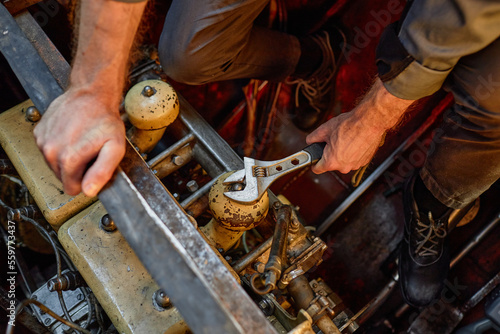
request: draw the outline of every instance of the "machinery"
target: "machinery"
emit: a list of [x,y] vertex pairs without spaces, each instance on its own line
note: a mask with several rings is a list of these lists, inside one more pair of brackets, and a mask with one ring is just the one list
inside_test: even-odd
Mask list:
[[[2,287],[2,304],[9,315],[34,333],[257,333],[361,333],[360,325],[367,322],[386,302],[397,283],[397,273],[389,266],[390,279],[356,315],[340,295],[317,270],[333,245],[320,235],[388,168],[383,163],[317,229],[308,225],[295,205],[282,195],[276,196],[268,187],[274,180],[256,181],[251,177],[279,176],[283,168],[295,169],[316,160],[320,153],[311,151],[268,163],[239,156],[172,86],[163,81],[155,64],[132,70],[131,79],[134,83],[124,98],[123,113],[128,139],[126,155],[113,179],[97,198],[87,198],[82,194],[72,197],[63,193],[61,184],[46,164],[33,139],[33,128],[48,105],[65,87],[69,66],[53,46],[28,12],[21,12],[13,21],[0,21],[0,33],[15,34],[19,47],[34,65],[46,63],[45,73],[33,72],[32,80],[21,79],[31,99],[0,114],[0,143],[7,157],[0,159],[1,203],[8,216],[2,231],[16,283],[17,295],[24,295],[28,300],[21,303]],[[29,248],[31,252],[51,254],[47,273],[34,275],[19,247]],[[498,225],[500,216],[496,216],[455,259],[455,264]],[[420,324],[430,316],[422,311],[408,327],[415,333],[450,333],[453,328],[440,332]],[[474,306],[494,289],[500,280],[497,274],[471,302]],[[413,143],[410,137],[393,154],[402,152]],[[15,72],[29,71],[29,65],[13,66]],[[34,94],[32,88],[42,82],[42,94]],[[36,40],[34,53],[26,42]],[[8,58],[5,40],[1,52]],[[435,108],[442,111],[448,100]],[[2,18],[8,14],[0,4]],[[464,218],[457,212],[457,220]],[[404,305],[398,312],[406,312]]]

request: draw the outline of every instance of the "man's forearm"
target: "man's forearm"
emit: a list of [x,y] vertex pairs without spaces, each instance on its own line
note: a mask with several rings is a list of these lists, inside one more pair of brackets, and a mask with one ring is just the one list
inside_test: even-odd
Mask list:
[[407,100],[399,98],[393,95],[386,90],[381,80],[377,78],[370,90],[361,102],[357,108],[353,111],[362,123],[363,125],[376,131],[386,131],[396,126],[403,115],[414,100]]
[[78,45],[70,81],[71,87],[89,92],[105,92],[107,97],[114,99],[113,103],[118,103],[122,92],[129,54],[146,2],[136,3],[126,3],[104,0],[88,0],[81,3]]

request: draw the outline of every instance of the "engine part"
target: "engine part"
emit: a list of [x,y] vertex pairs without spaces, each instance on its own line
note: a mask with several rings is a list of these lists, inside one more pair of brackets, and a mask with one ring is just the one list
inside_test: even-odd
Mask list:
[[133,145],[138,148],[139,152],[144,153],[150,152],[162,137],[168,125],[175,121],[179,113],[179,103],[177,95],[172,86],[167,83],[160,80],[147,80],[138,83],[131,88],[126,95],[124,103],[126,112],[129,120],[134,127],[128,131],[128,136]]
[[184,333],[188,328],[177,309],[173,308],[160,312],[153,303],[153,295],[159,288],[127,243],[119,231],[108,233],[99,228],[100,220],[106,213],[101,203],[96,203],[73,218],[63,225],[58,234],[60,241],[64,248],[71,256],[73,262],[78,269],[100,303],[102,307],[120,333],[136,334],[149,333],[164,333],[168,327],[173,333]]
[[51,279],[47,282],[47,287],[50,292],[58,291],[62,291],[75,290],[81,287],[86,286],[86,284],[79,272],[66,271],[62,273],[60,278],[56,277]]
[[[316,298],[314,292],[309,284],[308,280],[303,276],[299,276],[291,281],[288,286],[288,290],[298,307],[307,311],[319,328],[325,333],[340,334],[340,332],[329,316],[333,316],[334,313],[332,309],[336,305],[325,297],[320,295]],[[320,298],[324,298],[327,302],[320,303]],[[329,309],[330,314],[326,313]]]
[[[82,287],[74,290],[63,291],[62,293],[65,303],[73,322],[77,322],[88,321],[89,310]],[[46,306],[57,314],[63,316],[63,311],[58,298],[58,294],[49,290],[48,285],[50,284],[45,284],[32,294],[31,298],[35,299]],[[66,333],[69,327],[59,322],[48,314],[44,313],[38,307],[33,307],[34,313],[38,320],[48,328],[51,333],[60,334]],[[49,282],[58,279],[55,275]],[[63,275],[68,273],[68,271],[63,271]]]
[[276,288],[277,282],[280,278],[283,267],[286,265],[286,253],[288,230],[292,211],[291,207],[286,205],[282,206],[276,201],[273,209],[275,210],[276,222],[273,238],[268,261],[264,268],[264,273],[260,274],[257,273],[252,276],[251,285],[255,292],[262,295],[270,292]]
[[260,199],[274,181],[283,176],[297,170],[310,165],[321,159],[326,143],[315,143],[305,148],[299,152],[280,160],[270,161],[261,161],[246,157],[244,159],[244,169],[239,170],[225,179],[224,183],[228,185],[232,185],[231,190],[224,192],[224,195],[233,200],[245,203],[252,203]]
[[224,196],[224,193],[230,186],[224,184],[224,179],[233,172],[230,172],[219,177],[210,189],[209,196],[209,206],[214,218],[205,226],[200,229],[206,236],[216,247],[226,250],[233,246],[245,231],[249,230],[255,227],[266,217],[269,207],[269,196],[265,195],[258,202],[251,204],[245,204],[234,201]]

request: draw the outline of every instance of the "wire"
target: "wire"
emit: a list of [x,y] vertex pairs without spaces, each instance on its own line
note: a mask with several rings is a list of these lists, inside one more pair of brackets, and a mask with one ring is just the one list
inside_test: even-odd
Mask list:
[[[36,221],[24,215],[20,215],[21,219],[34,225],[37,230],[42,234],[51,245],[54,251],[56,259],[57,276],[59,280],[61,280],[62,274],[61,255],[56,243],[50,233],[45,229]],[[58,298],[60,302],[64,315],[67,317],[68,321],[72,322],[72,320],[65,303],[64,298],[62,294],[62,291],[58,290]]]
[[[91,332],[83,328],[72,322],[65,319],[58,315],[46,306],[40,302],[36,300],[32,299],[27,299],[22,302],[16,307],[15,315],[17,316],[20,311],[25,307],[30,304],[36,305],[39,309],[52,317],[62,323],[68,326],[85,334],[91,334]],[[14,325],[15,319],[14,322],[9,322],[6,332],[6,334],[12,334],[14,329]]]

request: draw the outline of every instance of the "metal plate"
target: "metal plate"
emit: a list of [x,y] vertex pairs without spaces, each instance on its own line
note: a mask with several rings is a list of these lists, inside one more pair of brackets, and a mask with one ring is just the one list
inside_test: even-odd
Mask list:
[[25,109],[34,104],[28,100],[1,114],[0,115],[0,143],[26,185],[45,218],[52,226],[57,231],[62,224],[68,219],[88,206],[97,199],[87,197],[82,194],[80,194],[75,197],[64,194],[62,184],[48,166],[45,161],[34,140],[33,131],[35,124],[25,120]]
[[162,311],[156,310],[152,303],[153,295],[159,288],[132,250],[119,231],[110,234],[99,228],[99,221],[106,212],[101,203],[96,203],[70,220],[60,230],[58,234],[61,243],[110,318],[120,333],[132,333],[139,334],[148,333],[155,334],[159,333],[182,334],[190,331],[175,307]]

